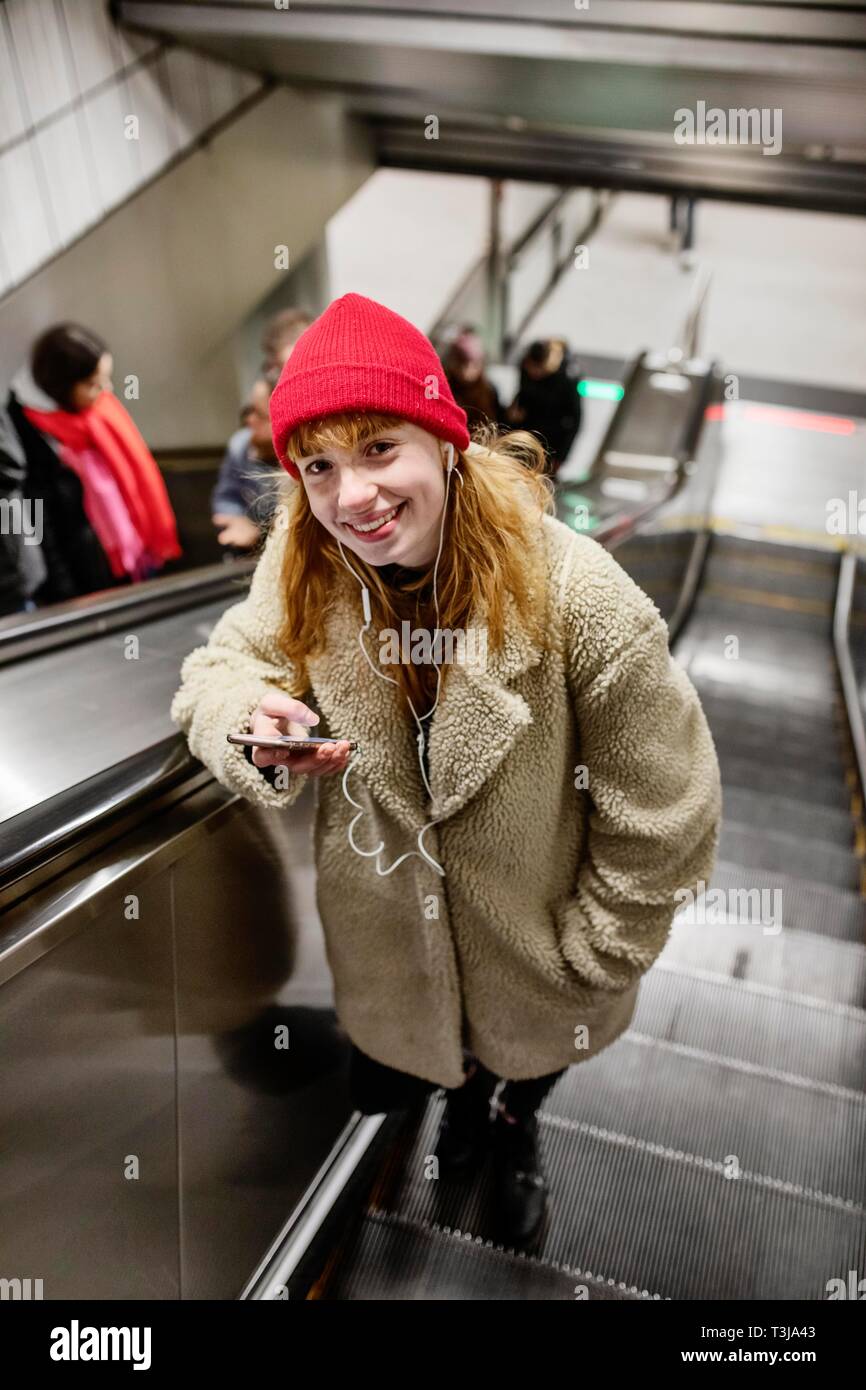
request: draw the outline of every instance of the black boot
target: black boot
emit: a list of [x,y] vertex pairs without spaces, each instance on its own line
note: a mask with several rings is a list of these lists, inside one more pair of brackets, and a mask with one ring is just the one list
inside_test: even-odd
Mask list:
[[461,1087],[448,1090],[445,1108],[435,1152],[443,1176],[460,1176],[474,1169],[486,1150],[492,1129],[491,1118],[491,1097],[498,1079],[476,1061],[475,1069]]
[[543,1233],[548,1213],[548,1187],[541,1165],[538,1141],[538,1122],[534,1112],[511,1123],[504,1117],[501,1102],[494,1125],[493,1144],[498,1233],[503,1244],[519,1247],[538,1242]]

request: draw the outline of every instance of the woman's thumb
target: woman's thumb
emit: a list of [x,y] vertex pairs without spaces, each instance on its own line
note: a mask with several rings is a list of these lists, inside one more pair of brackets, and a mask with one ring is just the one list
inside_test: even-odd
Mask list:
[[311,725],[319,722],[319,716],[311,710],[301,701],[278,692],[274,692],[263,697],[260,703],[261,711],[271,717],[288,719],[297,723]]

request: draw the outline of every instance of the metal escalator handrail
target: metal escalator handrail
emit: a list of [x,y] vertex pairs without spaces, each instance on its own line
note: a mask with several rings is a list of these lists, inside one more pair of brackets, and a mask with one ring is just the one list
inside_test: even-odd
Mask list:
[[834,610],[833,631],[834,650],[859,777],[861,796],[866,795],[866,732],[857,681],[851,656],[849,634],[852,600],[858,556],[853,549],[845,549],[841,559]]
[[355,1110],[291,1214],[250,1276],[238,1298],[242,1301],[280,1301],[290,1296],[292,1280],[314,1249],[328,1220],[338,1203],[354,1182],[366,1158],[371,1154],[382,1131],[394,1126],[394,1117],[383,1114],[366,1116]]
[[101,591],[28,613],[0,618],[0,664],[110,631],[135,619],[141,620],[203,603],[241,585],[254,569],[257,561],[253,558],[218,563],[177,574],[144,581],[133,586]]
[[593,534],[592,538],[610,550],[633,534],[637,527],[647,520],[667,503],[680,484],[681,478],[679,474],[671,474],[666,482],[666,486],[649,502],[641,506],[625,510],[609,518],[599,526]]
[[504,248],[504,259],[509,270],[513,269],[517,262],[535,239],[554,219],[567,200],[578,190],[572,186],[558,191],[511,246]]
[[106,823],[185,780],[201,768],[189,752],[183,734],[176,733],[13,817],[3,826],[3,846],[0,852],[0,888],[7,886],[59,855]]
[[[490,250],[488,246],[476,259],[462,278],[428,331],[428,335],[434,343],[438,342],[456,319],[463,317],[458,309],[466,293],[474,281],[482,277],[490,259]],[[503,259],[508,263],[512,257],[516,258],[525,250],[528,243],[556,213],[562,204],[574,190],[570,188],[557,192],[533,220],[528,228],[511,244],[502,248]]]

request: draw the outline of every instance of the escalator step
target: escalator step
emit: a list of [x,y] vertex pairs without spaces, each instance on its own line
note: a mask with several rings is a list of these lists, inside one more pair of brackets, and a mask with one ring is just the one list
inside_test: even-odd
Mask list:
[[793,713],[779,708],[777,704],[759,705],[751,701],[739,700],[731,693],[726,699],[699,689],[700,702],[710,723],[737,723],[762,731],[767,738],[783,737],[790,740],[811,741],[816,738],[833,746],[838,751],[841,740],[840,724],[831,715],[819,716],[813,712]]
[[588,1300],[634,1301],[639,1295],[611,1287],[599,1280],[578,1280],[576,1275],[504,1250],[491,1244],[402,1220],[390,1212],[368,1211],[347,1258],[327,1292],[327,1301],[575,1301],[575,1284],[583,1283]]
[[[866,1087],[866,1011],[773,992],[716,976],[693,975],[683,971],[652,969],[642,981],[631,1029],[636,1033],[730,1061],[804,1079],[812,1084],[861,1091]],[[716,931],[718,927],[702,927],[693,930]]]
[[725,821],[743,826],[768,827],[786,834],[831,845],[849,853],[853,852],[854,828],[850,815],[846,812],[770,794],[757,792],[733,785],[723,788],[723,816]]
[[732,785],[752,792],[776,795],[808,805],[814,803],[841,811],[847,810],[851,796],[844,782],[837,778],[825,778],[801,768],[764,766],[754,758],[745,757],[716,746],[723,786]]
[[815,725],[826,732],[839,727],[839,717],[834,717],[833,711],[837,708],[837,691],[834,684],[830,699],[817,701],[810,695],[806,695],[793,684],[780,689],[777,682],[768,681],[765,685],[733,680],[736,672],[734,663],[728,665],[728,671],[734,670],[729,680],[707,676],[700,678],[692,677],[702,703],[706,700],[742,712],[746,719],[759,719],[768,711],[782,720],[790,719],[796,724]]
[[718,587],[752,590],[756,592],[811,600],[830,606],[834,601],[837,581],[835,571],[808,565],[792,566],[758,565],[742,557],[723,556],[711,550],[702,577],[702,583],[711,589]]
[[819,770],[822,777],[843,780],[845,771],[838,740],[822,741],[816,736],[807,743],[800,739],[772,738],[750,725],[728,720],[707,719],[717,750],[724,749],[735,756],[748,757],[759,756],[763,766],[785,767],[792,766]]
[[747,869],[719,858],[710,883],[711,888],[721,890],[732,904],[742,903],[741,918],[747,920],[748,906],[742,894],[766,894],[767,898],[753,897],[753,903],[765,902],[771,915],[780,918],[784,929],[788,928],[809,931],[836,939],[861,943],[866,941],[866,901],[857,894],[812,883],[795,875]]
[[693,608],[693,619],[712,618],[725,622],[731,631],[736,632],[745,614],[754,623],[760,623],[768,633],[772,630],[777,640],[787,635],[812,636],[826,646],[832,632],[833,609],[829,602],[810,599],[794,599],[784,602],[781,595],[776,605],[759,592],[732,588],[724,590],[720,589],[701,588]]
[[[749,685],[749,668],[755,666],[770,683],[765,688],[771,692],[778,688],[783,696],[788,684],[802,698],[814,699],[818,691],[832,698],[837,688],[831,646],[828,638],[767,624],[735,608],[732,612],[707,614],[696,610],[676,648],[679,657],[681,647],[686,652],[711,658],[704,673],[699,673],[699,677]],[[737,648],[730,648],[728,640],[732,635],[738,639]],[[725,655],[729,649],[738,651],[736,657]]]
[[[866,1104],[860,1095],[837,1088],[812,1089],[714,1057],[692,1055],[628,1034],[589,1063],[571,1068],[549,1095],[540,1114],[540,1145],[550,1185],[552,1219],[538,1251],[526,1261],[533,1286],[568,1269],[577,1285],[589,1277],[650,1295],[680,1299],[825,1299],[827,1280],[862,1266],[866,1252],[866,1213],[862,1204],[864,1175],[858,1156],[866,1139]],[[375,1298],[384,1278],[370,1257],[369,1226],[394,1224],[429,1240],[432,1223],[442,1230],[439,1279],[447,1280],[451,1298],[493,1299],[509,1274],[474,1261],[472,1286],[460,1285],[454,1262],[484,1251],[491,1228],[492,1171],[489,1158],[473,1183],[434,1181],[427,1175],[444,1102],[433,1098],[412,1145],[380,1198],[362,1243],[350,1253],[342,1284],[356,1298]],[[402,1277],[403,1286],[391,1296],[413,1297],[419,1246],[403,1242],[389,1284]]]
[[718,852],[723,860],[765,875],[785,874],[796,868],[799,877],[833,888],[857,893],[860,881],[860,862],[850,850],[817,841],[813,842],[765,826],[758,832],[755,827],[723,821]]
[[860,1007],[866,1006],[866,945],[836,939],[788,927],[775,936],[757,933],[754,925],[748,922],[719,923],[713,930],[695,925],[688,912],[675,917],[668,940],[657,964],[658,969],[685,969],[707,972],[765,987],[845,1005]]

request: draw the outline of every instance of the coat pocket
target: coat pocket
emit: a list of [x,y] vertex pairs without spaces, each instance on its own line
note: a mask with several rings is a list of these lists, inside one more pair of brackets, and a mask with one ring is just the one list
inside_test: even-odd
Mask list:
[[556,939],[560,958],[569,977],[578,988],[596,996],[619,994],[633,986],[642,972],[630,959],[606,953],[587,919],[576,893],[558,901],[552,910]]

